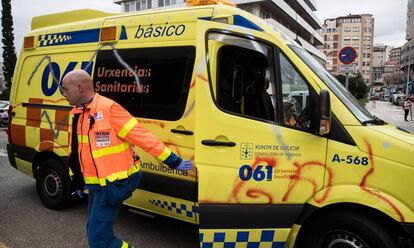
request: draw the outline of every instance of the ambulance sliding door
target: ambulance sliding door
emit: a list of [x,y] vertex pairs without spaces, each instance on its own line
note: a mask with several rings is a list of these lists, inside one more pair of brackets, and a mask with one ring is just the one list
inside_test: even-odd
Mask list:
[[292,125],[285,123],[285,106],[296,108],[295,119],[309,111],[309,101],[298,103],[293,94],[314,95],[313,90],[284,54],[278,52],[278,48],[265,41],[274,39],[258,31],[251,31],[254,35],[231,34],[217,31],[208,33],[205,39],[207,59],[206,65],[208,81],[203,81],[203,76],[198,76],[196,86],[196,100],[198,108],[196,112],[196,126],[195,157],[198,170],[199,186],[200,235],[202,243],[215,242],[217,235],[234,236],[240,231],[248,234],[256,241],[260,241],[264,232],[275,233],[277,229],[278,235],[270,238],[269,242],[284,242],[291,227],[308,199],[312,197],[314,192],[323,186],[326,139],[311,133],[309,120]]
[[[97,55],[96,64],[94,72],[94,85],[97,92],[114,100],[120,104],[134,116],[138,118],[141,125],[148,129],[174,152],[186,159],[193,159],[193,114],[189,111],[192,101],[187,100],[193,98],[190,88],[195,54],[195,48],[190,44],[185,46],[165,47],[153,47],[128,48],[117,49],[118,57],[111,49],[101,50]],[[140,185],[132,197],[125,201],[125,205],[191,222],[196,222],[196,213],[195,209],[196,195],[195,171],[180,171],[171,169],[149,154],[136,147],[136,152],[142,163],[143,175]],[[142,85],[142,90],[137,86]],[[129,70],[125,65],[129,65]]]

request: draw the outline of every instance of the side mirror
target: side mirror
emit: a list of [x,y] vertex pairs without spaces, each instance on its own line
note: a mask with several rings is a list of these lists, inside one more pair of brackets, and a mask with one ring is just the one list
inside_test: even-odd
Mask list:
[[331,122],[331,114],[330,97],[329,92],[325,90],[321,89],[319,97],[318,109],[317,124],[315,128],[317,128],[316,132],[321,136],[329,134],[330,130]]

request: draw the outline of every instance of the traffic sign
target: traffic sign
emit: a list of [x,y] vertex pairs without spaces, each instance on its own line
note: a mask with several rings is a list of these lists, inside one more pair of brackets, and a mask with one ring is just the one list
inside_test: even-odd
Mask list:
[[347,64],[343,65],[340,65],[339,68],[339,73],[355,73],[356,69],[356,68],[355,64]]
[[356,51],[353,47],[349,46],[346,46],[341,49],[339,53],[339,60],[344,64],[350,64],[354,62],[357,57],[357,55]]

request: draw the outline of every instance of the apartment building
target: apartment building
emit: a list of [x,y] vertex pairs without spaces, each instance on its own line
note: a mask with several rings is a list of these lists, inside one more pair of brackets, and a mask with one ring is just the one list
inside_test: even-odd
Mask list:
[[414,67],[413,69],[414,59],[414,0],[408,0],[407,7],[407,19],[406,38],[407,42],[401,47],[400,64],[406,75],[406,76],[408,80],[408,74],[411,81],[413,79],[413,75]]
[[394,48],[390,50],[388,60],[394,62],[398,62],[398,64],[400,64],[401,52],[401,47],[397,47],[399,48]]
[[372,72],[373,76],[372,79],[372,83],[375,85],[381,85],[383,84],[382,79],[383,77],[384,67],[387,61],[388,61],[389,55],[391,48],[388,46],[380,44],[376,44],[378,45],[374,45],[372,59]]
[[[263,19],[275,28],[281,31],[292,38],[300,41],[301,45],[318,59],[321,63],[325,64],[326,56],[317,47],[323,46],[323,39],[320,33],[321,23],[314,12],[316,8],[315,0],[266,0],[262,1],[246,0],[231,0],[238,7]],[[168,8],[181,6],[185,6],[185,0],[114,0],[114,3],[120,4],[122,12],[138,11],[156,8]]]
[[407,3],[407,11],[406,30],[406,40],[410,40],[414,39],[414,0],[408,0]]
[[350,46],[356,50],[357,54],[357,58],[354,63],[356,67],[356,71],[359,71],[367,84],[371,84],[373,82],[372,77],[372,61],[373,49],[374,27],[374,19],[372,14],[363,14],[355,15],[349,14],[351,15],[327,19],[324,22],[322,32],[325,44],[321,50],[327,57],[327,62],[326,67],[334,75],[340,74],[341,63],[338,56],[340,51],[343,47]]

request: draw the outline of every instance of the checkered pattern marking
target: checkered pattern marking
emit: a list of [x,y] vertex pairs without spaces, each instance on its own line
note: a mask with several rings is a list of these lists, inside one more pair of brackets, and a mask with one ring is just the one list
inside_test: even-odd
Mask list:
[[181,203],[162,201],[164,200],[149,200],[149,203],[155,206],[174,212],[178,214],[188,216],[186,217],[192,218],[196,215],[197,215],[199,211],[197,206],[189,206]]
[[47,35],[40,35],[39,39],[40,45],[40,46],[57,45],[64,42],[71,40],[73,38],[69,35],[53,34],[49,34]]
[[[48,150],[55,152],[59,155],[67,155],[62,153],[62,148],[66,148],[68,143],[69,123],[69,110],[49,109],[43,109],[39,107],[34,107],[28,106],[26,109],[26,121],[25,125],[19,124],[11,124],[11,132],[13,144],[34,148],[40,151]],[[55,102],[43,101],[45,99],[33,98],[29,98],[27,103],[42,104],[55,104]],[[60,145],[55,147],[56,144]]]
[[242,247],[249,248],[269,248],[267,247],[276,248],[284,248],[285,242],[280,241],[276,241],[276,230],[254,230],[255,234],[254,235],[248,230],[239,231],[233,230],[225,230],[221,232],[219,231],[211,233],[200,232],[199,236],[201,248],[216,248],[220,247],[227,248],[238,248]]

